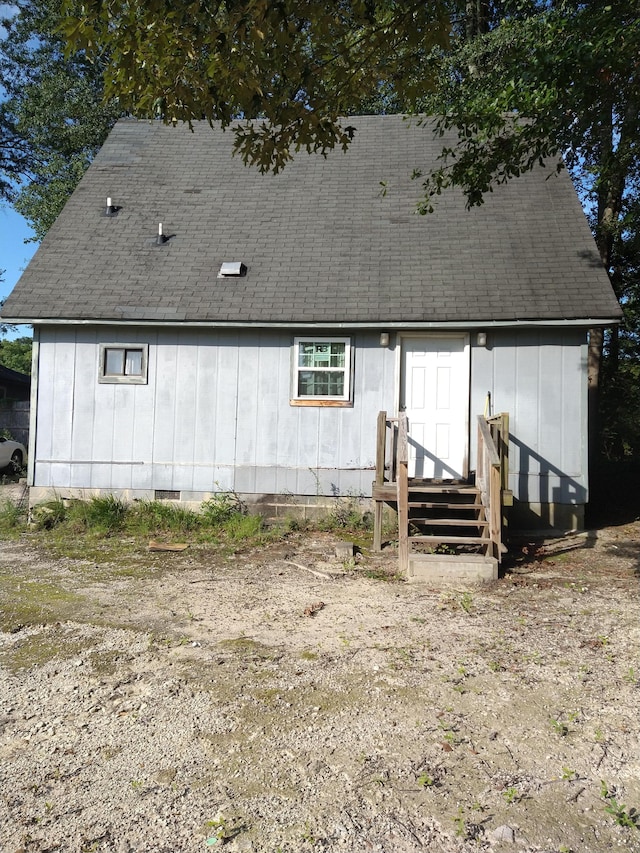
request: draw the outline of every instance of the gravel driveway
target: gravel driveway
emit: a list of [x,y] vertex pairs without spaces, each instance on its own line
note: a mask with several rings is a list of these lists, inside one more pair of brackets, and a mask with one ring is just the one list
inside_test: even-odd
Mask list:
[[634,827],[634,807],[640,807],[640,609],[639,604],[640,522],[571,540],[526,549],[505,578],[483,589],[446,591],[381,579],[394,564],[394,555],[340,562],[331,534],[294,534],[284,542],[229,558],[217,548],[194,546],[179,554],[135,554],[111,564],[88,559],[51,559],[29,539],[0,543],[0,851],[6,852],[188,853],[220,848],[258,853],[318,851],[454,852],[487,850],[603,853],[618,849],[640,851],[640,830]]

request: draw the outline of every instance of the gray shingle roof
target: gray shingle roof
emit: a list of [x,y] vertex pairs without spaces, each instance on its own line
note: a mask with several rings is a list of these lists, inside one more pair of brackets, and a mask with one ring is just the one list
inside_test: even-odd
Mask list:
[[[467,212],[460,192],[447,193],[439,199],[435,213],[423,217],[414,213],[421,182],[410,180],[413,169],[429,170],[442,144],[426,127],[409,126],[399,116],[350,118],[357,132],[349,152],[334,151],[326,158],[300,153],[281,175],[262,175],[231,156],[232,136],[199,123],[192,134],[186,126],[168,127],[158,122],[120,120],[42,244],[3,309],[4,319],[45,321],[49,319],[277,323],[403,323],[616,318],[620,312],[568,175],[549,177],[550,167],[498,187],[482,207]],[[228,279],[216,278],[222,261],[243,261],[249,268],[245,277]],[[107,196],[121,209],[114,218],[103,215]],[[154,244],[159,221],[170,238],[162,247]],[[380,195],[380,181],[388,185],[386,197]]]

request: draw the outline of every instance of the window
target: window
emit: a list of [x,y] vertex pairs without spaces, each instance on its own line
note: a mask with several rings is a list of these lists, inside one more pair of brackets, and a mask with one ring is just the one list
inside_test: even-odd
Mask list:
[[99,372],[98,379],[100,383],[131,384],[147,384],[148,344],[100,344],[99,365]]
[[298,338],[294,339],[292,405],[349,405],[351,390],[351,343],[349,338]]

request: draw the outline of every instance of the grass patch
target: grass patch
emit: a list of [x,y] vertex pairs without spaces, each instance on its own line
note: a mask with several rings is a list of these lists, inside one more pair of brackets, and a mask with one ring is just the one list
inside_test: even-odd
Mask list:
[[[144,500],[127,502],[113,495],[97,496],[84,500],[58,498],[33,507],[31,523],[27,525],[26,513],[8,501],[0,509],[0,538],[16,538],[28,530],[34,543],[46,549],[52,557],[65,557],[85,563],[92,562],[97,566],[111,564],[115,567],[134,561],[133,576],[149,567],[147,548],[148,540],[196,545],[214,545],[224,554],[281,541],[297,528],[289,519],[277,524],[267,522],[259,515],[249,514],[246,506],[234,492],[223,492],[203,503],[199,512],[172,502]],[[305,523],[305,529],[347,535],[352,539],[356,533],[365,539],[371,528],[371,513],[363,513],[358,499],[349,497],[338,500],[328,514],[315,524]],[[385,579],[394,580],[396,575],[386,575]]]
[[[262,517],[248,514],[246,506],[233,494],[224,493],[219,497],[213,498],[203,504],[201,513],[177,504],[155,501],[137,501],[129,503],[111,495],[91,498],[87,501],[58,499],[36,506],[33,511],[33,526],[41,535],[41,543],[58,555],[98,562],[115,561],[140,550],[142,540],[153,538],[162,541],[183,541],[196,544],[211,543],[229,546],[233,550],[240,545],[256,546],[283,537],[283,529],[266,526]],[[7,510],[5,516],[7,531],[19,531],[18,515]],[[0,536],[3,522],[0,518]]]
[[5,500],[0,506],[0,537],[5,538],[17,538],[26,530],[27,520],[27,515],[25,510],[10,500]]
[[81,640],[73,635],[56,633],[43,633],[33,634],[21,639],[12,646],[3,650],[0,654],[0,658],[7,669],[13,673],[21,670],[44,665],[50,661],[59,658],[67,659],[75,657],[87,647],[89,640]]
[[0,600],[2,604],[0,611],[0,630],[7,632],[14,632],[27,625],[45,625],[73,617],[84,600],[82,596],[62,588],[55,583],[38,580],[26,580],[2,573],[0,577],[1,587]]

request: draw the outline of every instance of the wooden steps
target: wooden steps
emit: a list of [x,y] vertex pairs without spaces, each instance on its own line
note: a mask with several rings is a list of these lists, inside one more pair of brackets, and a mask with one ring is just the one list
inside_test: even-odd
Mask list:
[[420,482],[410,481],[408,488],[408,541],[410,554],[429,553],[461,554],[466,556],[470,554],[487,555],[491,542],[488,523],[479,490],[475,486],[466,483],[432,482]]
[[401,409],[396,417],[388,417],[385,411],[379,412],[377,422],[375,481],[372,485],[372,497],[375,505],[373,550],[382,551],[383,510],[385,504],[396,510],[398,522],[398,559],[400,570],[409,580],[442,581],[472,579],[483,581],[497,579],[503,544],[504,506],[509,505],[508,471],[509,421],[508,413],[493,416],[479,415],[477,419],[478,439],[473,484],[457,480],[423,480],[409,477],[409,432],[406,412]]

